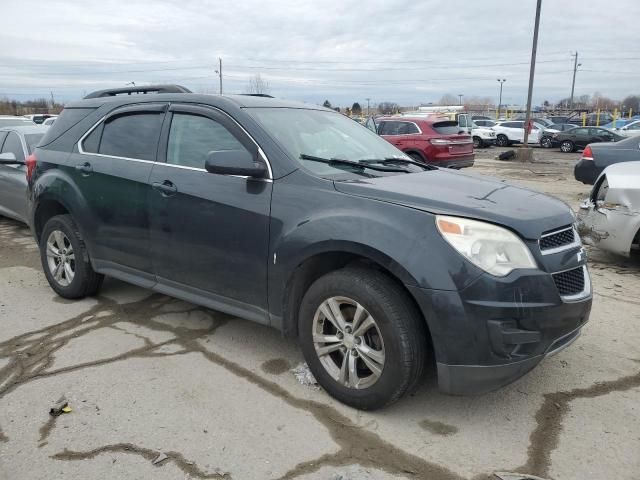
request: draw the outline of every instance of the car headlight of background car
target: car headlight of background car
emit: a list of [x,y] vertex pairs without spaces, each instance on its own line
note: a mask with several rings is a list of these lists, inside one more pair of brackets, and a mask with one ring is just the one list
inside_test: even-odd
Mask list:
[[439,231],[446,241],[455,249],[475,265],[485,271],[496,276],[505,276],[515,269],[537,268],[537,264],[529,249],[517,235],[506,229],[489,223],[456,217],[444,216],[436,216],[436,224]]

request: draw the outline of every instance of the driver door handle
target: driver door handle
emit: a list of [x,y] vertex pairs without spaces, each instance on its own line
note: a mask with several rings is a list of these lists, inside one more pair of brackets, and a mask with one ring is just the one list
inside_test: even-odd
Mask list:
[[171,196],[177,193],[178,189],[170,180],[166,180],[161,183],[159,182],[153,182],[152,187],[156,190],[162,193],[163,196]]

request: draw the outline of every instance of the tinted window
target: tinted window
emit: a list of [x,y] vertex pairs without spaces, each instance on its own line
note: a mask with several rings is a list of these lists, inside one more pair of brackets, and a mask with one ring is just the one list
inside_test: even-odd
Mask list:
[[105,122],[98,152],[104,155],[132,158],[153,161],[155,158],[161,126],[164,115],[160,113],[137,113],[118,116]]
[[6,153],[10,152],[15,154],[16,160],[20,161],[24,161],[25,157],[23,149],[22,144],[18,135],[14,132],[10,132],[7,137],[2,148],[2,153]]
[[576,128],[571,131],[571,134],[576,135],[588,135],[589,133],[588,129],[586,128]]
[[380,129],[380,135],[400,135],[404,134],[403,129],[407,130],[405,126],[408,122],[392,121],[386,121],[381,124]]
[[640,122],[636,123],[634,123],[629,125],[627,129],[630,130],[640,130]]
[[419,130],[415,124],[410,122],[399,122],[398,134],[402,135],[409,134],[415,134],[419,133]]
[[58,117],[56,117],[55,122],[47,131],[41,143],[42,145],[46,145],[50,143],[83,119],[95,110],[92,108],[72,108],[70,109],[64,109]]
[[24,136],[27,147],[28,153],[31,154],[40,141],[44,135],[43,133],[39,134],[27,134]]
[[99,146],[101,137],[102,131],[104,124],[100,124],[86,137],[82,144],[83,150],[88,153],[98,153]]
[[458,126],[457,122],[451,121],[442,121],[440,122],[436,122],[431,125],[432,129],[438,133],[442,135],[448,135],[457,134],[460,130]]
[[194,115],[175,113],[173,117],[170,130],[167,153],[167,163],[197,168],[204,168],[207,154],[212,151],[244,150],[244,146],[221,124],[209,118]]

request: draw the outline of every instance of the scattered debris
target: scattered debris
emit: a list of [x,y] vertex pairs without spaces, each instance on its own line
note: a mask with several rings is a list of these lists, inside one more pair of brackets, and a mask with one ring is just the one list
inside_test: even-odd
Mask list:
[[165,453],[161,452],[159,452],[159,454],[152,462],[153,465],[157,465],[161,463],[169,458]]
[[494,476],[501,480],[547,480],[540,477],[524,474],[504,472],[494,472]]
[[68,404],[67,400],[63,399],[62,399],[55,405],[49,410],[49,414],[54,417],[56,417],[64,413],[68,413],[73,412],[71,408]]
[[290,370],[301,385],[317,387],[317,382],[306,363],[301,363],[294,368]]
[[502,161],[506,161],[514,159],[516,155],[514,150],[508,150],[498,155],[497,159]]

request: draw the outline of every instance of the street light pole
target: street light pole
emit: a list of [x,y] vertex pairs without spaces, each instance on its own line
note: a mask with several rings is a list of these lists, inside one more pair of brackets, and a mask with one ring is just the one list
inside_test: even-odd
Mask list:
[[458,94],[459,98],[459,105],[462,105],[462,97],[465,95],[461,94]]
[[370,98],[366,98],[367,102],[367,117],[369,117],[370,113]]
[[502,94],[503,88],[503,83],[506,82],[506,79],[502,79],[502,80],[498,78],[497,80],[500,84],[499,102],[498,105],[498,119],[499,119],[501,111]]
[[573,109],[574,97],[575,82],[576,78],[577,69],[582,65],[578,63],[578,52],[576,51],[575,55],[571,55],[575,57],[574,62],[574,69],[573,73],[572,86],[570,100],[570,109]]
[[526,117],[524,135],[524,147],[521,159],[523,160],[532,161],[532,152],[528,145],[528,140],[531,117],[531,107],[535,68],[537,49],[539,27],[541,7],[541,0],[537,0],[535,22],[531,58],[528,92],[526,112]]

